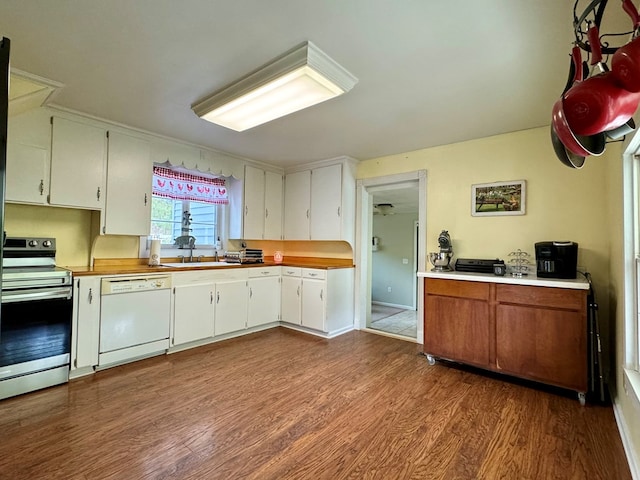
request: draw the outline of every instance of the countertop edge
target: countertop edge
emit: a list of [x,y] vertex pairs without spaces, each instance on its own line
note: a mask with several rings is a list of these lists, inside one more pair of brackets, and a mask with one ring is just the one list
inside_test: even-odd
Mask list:
[[590,286],[587,280],[582,278],[570,279],[557,279],[541,278],[534,275],[528,275],[524,277],[498,276],[490,274],[462,272],[435,272],[430,271],[426,272],[417,272],[418,277],[469,281],[532,286],[585,290],[589,290]]

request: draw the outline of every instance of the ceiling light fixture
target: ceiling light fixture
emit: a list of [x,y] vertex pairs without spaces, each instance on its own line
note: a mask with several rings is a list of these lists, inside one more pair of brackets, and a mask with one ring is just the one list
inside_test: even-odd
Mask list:
[[393,215],[394,213],[393,211],[394,207],[392,204],[388,203],[380,203],[382,204],[378,204],[374,205],[375,210],[374,213],[382,214],[384,216],[389,215]]
[[311,42],[307,41],[273,60],[242,78],[194,104],[191,107],[198,116],[208,121],[236,131],[243,131],[333,98],[349,91],[359,80],[334,61]]

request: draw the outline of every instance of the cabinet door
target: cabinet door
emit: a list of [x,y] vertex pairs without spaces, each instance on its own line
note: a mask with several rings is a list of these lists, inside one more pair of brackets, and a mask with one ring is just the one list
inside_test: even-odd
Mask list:
[[579,391],[587,391],[587,373],[586,334],[587,330],[584,317],[581,312],[556,309],[538,308],[519,305],[506,305],[498,304],[496,315],[496,360],[497,370]]
[[342,165],[337,164],[312,170],[311,179],[311,210],[310,235],[312,240],[338,240],[342,238],[341,226],[342,184]]
[[489,341],[489,307],[487,302],[479,300],[432,295],[427,295],[425,299],[424,316],[424,352],[448,359],[485,367],[489,366],[490,362]]
[[302,312],[301,325],[317,330],[325,331],[326,305],[326,292],[324,280],[314,280],[305,278],[302,282]]
[[175,293],[174,300],[174,327],[172,341],[172,345],[177,345],[214,336],[214,307],[213,302],[215,286],[212,282],[211,284],[176,286],[174,289]]
[[100,277],[85,277],[74,280],[74,306],[72,340],[72,370],[84,367],[91,367],[98,364],[100,321]]
[[216,336],[242,330],[246,328],[248,308],[247,301],[247,280],[216,283],[215,313],[214,318],[214,332]]
[[265,173],[263,170],[249,166],[245,166],[244,212],[244,225],[243,230],[245,239],[263,239],[264,231],[265,209]]
[[38,204],[46,204],[48,192],[48,184],[49,150],[35,146],[12,143],[8,143],[7,148],[6,181],[6,201],[11,202]]
[[283,197],[283,179],[282,175],[271,172],[265,172],[265,212],[264,235],[264,239],[269,240],[282,240]]
[[310,240],[310,235],[309,229],[310,203],[311,171],[303,171],[286,175],[285,180],[284,238],[286,240]]
[[253,327],[279,321],[280,313],[280,292],[281,288],[280,281],[280,277],[275,276],[259,278],[250,279],[248,283],[249,289],[248,314],[247,319],[247,327]]
[[107,234],[144,236],[150,234],[152,167],[150,152],[150,143],[146,140],[115,132],[109,132],[108,145],[107,180],[105,214],[105,220],[103,232]]
[[106,131],[97,127],[68,120],[63,118],[53,117],[50,188],[50,203],[55,205],[85,208],[99,210],[104,206],[104,184],[106,136]]
[[283,276],[282,279],[281,306],[281,321],[292,324],[301,325],[301,297],[302,279],[299,277],[293,277]]

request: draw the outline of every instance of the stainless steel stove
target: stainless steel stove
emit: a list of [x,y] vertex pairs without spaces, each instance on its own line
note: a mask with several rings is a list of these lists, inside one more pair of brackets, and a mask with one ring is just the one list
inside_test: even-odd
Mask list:
[[67,382],[69,373],[72,306],[72,273],[55,265],[56,243],[54,238],[29,238],[7,237],[3,250],[0,326],[0,399]]

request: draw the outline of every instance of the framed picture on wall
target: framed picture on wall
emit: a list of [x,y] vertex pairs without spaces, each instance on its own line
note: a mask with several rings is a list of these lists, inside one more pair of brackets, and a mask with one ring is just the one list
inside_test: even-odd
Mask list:
[[516,181],[498,182],[472,185],[471,200],[471,212],[472,216],[492,216],[515,215],[525,215],[526,182],[525,179]]

